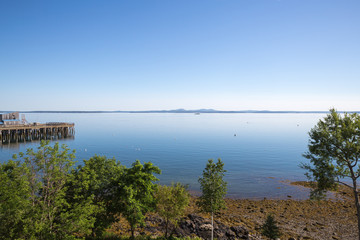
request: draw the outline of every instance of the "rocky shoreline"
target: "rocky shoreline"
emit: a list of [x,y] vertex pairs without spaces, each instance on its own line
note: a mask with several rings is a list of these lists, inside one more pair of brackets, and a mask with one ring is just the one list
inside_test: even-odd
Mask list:
[[[268,214],[272,214],[275,218],[282,233],[281,239],[291,240],[298,239],[303,239],[326,240],[333,239],[350,240],[357,239],[357,226],[356,211],[352,199],[347,192],[342,192],[342,195],[336,199],[317,201],[288,199],[284,200],[265,199],[261,200],[241,199],[226,199],[227,208],[215,216],[214,232],[217,239],[247,239],[252,240],[267,239],[261,235],[261,226],[264,222]],[[207,240],[210,235],[211,225],[210,216],[200,212],[195,203],[197,197],[193,197],[190,205],[185,216],[179,221],[178,225],[173,232],[173,236],[189,236],[193,237],[197,236]],[[164,231],[164,223],[161,218],[154,214],[149,214],[146,219],[146,226],[138,230],[137,234],[143,235],[162,236]],[[120,235],[128,235],[128,227],[126,221],[120,219],[118,223],[113,225],[109,231]]]

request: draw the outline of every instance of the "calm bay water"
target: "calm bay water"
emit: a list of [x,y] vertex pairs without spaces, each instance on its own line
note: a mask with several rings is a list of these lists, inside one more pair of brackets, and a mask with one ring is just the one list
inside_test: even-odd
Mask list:
[[[71,139],[59,140],[77,151],[76,156],[78,164],[94,155],[105,155],[110,158],[114,157],[128,167],[137,159],[143,162],[151,161],[163,171],[159,177],[160,183],[167,184],[178,181],[189,185],[191,190],[199,192],[199,185],[197,180],[202,173],[208,159],[214,159],[221,158],[225,164],[226,174],[226,180],[228,184],[228,196],[240,198],[286,198],[289,194],[294,198],[307,198],[307,190],[288,185],[288,181],[305,180],[304,171],[298,167],[300,163],[307,161],[301,155],[306,151],[308,140],[308,132],[324,114],[249,114],[206,114],[196,115],[192,114],[128,113],[72,113],[68,114],[60,113],[46,113],[36,114],[25,114],[28,122],[74,122],[76,131],[75,138]],[[30,147],[36,148],[40,142],[0,145],[0,161],[11,159],[12,154],[23,151]]]

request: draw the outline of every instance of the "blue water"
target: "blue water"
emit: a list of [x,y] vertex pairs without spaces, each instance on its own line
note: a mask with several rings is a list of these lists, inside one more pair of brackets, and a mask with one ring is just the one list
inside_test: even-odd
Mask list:
[[[137,159],[143,162],[151,161],[162,170],[162,174],[158,176],[160,183],[167,184],[178,181],[189,185],[190,189],[196,193],[199,189],[198,179],[201,175],[208,159],[222,158],[227,171],[225,179],[228,183],[228,196],[240,198],[287,198],[288,194],[295,198],[307,198],[307,191],[289,185],[287,181],[305,180],[304,171],[298,165],[306,160],[301,155],[306,151],[308,140],[308,132],[324,114],[249,114],[205,114],[197,115],[193,114],[125,113],[72,113],[68,114],[60,113],[46,113],[34,114],[25,114],[28,122],[74,122],[76,131],[75,138],[59,141],[76,150],[77,161],[81,164],[83,159],[87,159],[96,154],[115,158],[128,166]],[[38,142],[0,145],[0,161],[5,161],[11,158],[12,154],[23,151],[30,147],[34,148],[38,147]]]

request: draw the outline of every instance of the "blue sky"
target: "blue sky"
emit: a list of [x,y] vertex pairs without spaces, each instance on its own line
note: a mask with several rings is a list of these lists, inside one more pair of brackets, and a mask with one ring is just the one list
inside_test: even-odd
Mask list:
[[0,110],[143,110],[184,108],[189,109],[211,108],[221,110],[328,110],[331,106],[344,111],[360,110],[360,1],[356,0],[149,0],[108,0],[104,1],[82,0],[43,1],[33,0],[0,0],[0,89],[1,93]]

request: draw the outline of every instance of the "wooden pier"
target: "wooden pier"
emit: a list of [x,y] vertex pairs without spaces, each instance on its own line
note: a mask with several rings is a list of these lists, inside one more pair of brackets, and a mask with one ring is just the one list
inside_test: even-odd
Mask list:
[[74,123],[69,123],[53,122],[51,123],[40,124],[38,123],[27,124],[13,125],[0,125],[0,143],[7,144],[5,143],[23,142],[36,140],[57,139],[66,138],[74,136],[75,132]]

